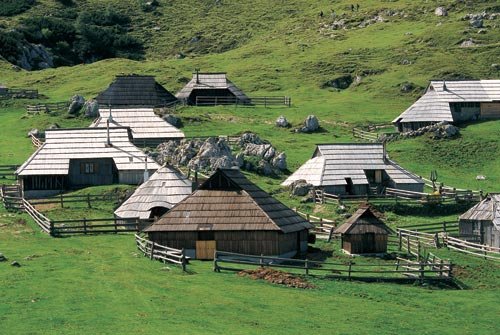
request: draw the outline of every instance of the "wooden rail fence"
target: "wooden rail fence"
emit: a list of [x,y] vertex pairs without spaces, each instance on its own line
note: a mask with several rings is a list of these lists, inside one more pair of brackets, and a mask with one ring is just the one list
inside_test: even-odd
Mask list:
[[33,114],[38,113],[48,113],[52,111],[59,112],[65,112],[69,106],[71,102],[67,101],[66,102],[44,103],[34,104],[26,105],[27,113]]
[[458,238],[452,237],[445,233],[442,233],[443,243],[447,248],[474,256],[483,258],[491,260],[500,261],[500,248],[469,242],[462,240]]
[[88,208],[92,208],[92,203],[98,201],[121,201],[121,196],[117,194],[97,194],[75,195],[65,195],[61,193],[60,195],[53,197],[41,199],[31,199],[30,202],[33,205],[59,204],[61,208],[64,208],[66,204],[77,203],[85,203]]
[[148,257],[152,260],[155,259],[163,262],[164,263],[172,263],[181,266],[182,270],[185,271],[189,260],[189,258],[185,256],[185,253],[183,249],[181,250],[165,246],[158,244],[136,234],[135,235],[135,239],[137,247],[143,254],[144,256]]
[[23,99],[21,98],[32,99],[37,99],[39,96],[38,90],[34,89],[26,89],[18,88],[20,89],[13,88],[9,88],[0,92],[0,99],[5,99],[16,98]]
[[336,221],[328,219],[315,216],[305,213],[298,211],[297,208],[293,208],[293,211],[305,218],[309,222],[315,226],[312,231],[317,237],[326,238],[329,243],[334,236],[334,231],[336,227]]
[[247,106],[254,106],[261,105],[265,107],[276,106],[282,106],[291,107],[291,98],[286,96],[279,96],[251,97],[247,100],[242,100],[235,97],[208,96],[197,96],[195,102],[196,106],[209,106],[224,105]]
[[15,173],[18,167],[18,165],[0,165],[0,179],[1,179],[3,183],[7,181],[11,184],[16,182],[16,178]]
[[365,131],[359,128],[354,128],[353,127],[352,132],[353,137],[358,138],[369,141],[370,142],[379,142],[380,140],[379,135],[376,133]]
[[42,141],[37,137],[32,134],[30,134],[30,136],[33,146],[35,146],[37,148],[41,147],[44,143],[43,141]]
[[[452,273],[452,267],[451,263],[445,263],[415,262],[401,258],[397,259],[397,263],[393,264],[359,264],[352,261],[340,263],[315,261],[264,256],[249,255],[227,252],[215,251],[213,270],[220,273],[221,270],[238,271],[244,270],[244,267],[253,266],[286,269],[307,275],[320,275],[328,277],[344,278],[349,280],[354,279],[370,279],[374,280],[401,279],[416,278],[422,282],[429,279],[436,280],[449,280],[453,278]],[[225,264],[235,264],[236,266],[227,265]]]

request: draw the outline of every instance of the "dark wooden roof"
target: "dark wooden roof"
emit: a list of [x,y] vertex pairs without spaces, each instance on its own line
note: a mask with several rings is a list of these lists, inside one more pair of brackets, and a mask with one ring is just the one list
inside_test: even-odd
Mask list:
[[239,170],[231,169],[218,169],[209,179],[200,186],[198,190],[175,206],[145,231],[149,232],[172,231],[201,231],[205,230],[220,231],[254,231],[258,230],[273,231],[280,231],[284,233],[294,232],[312,228],[310,224],[296,213],[249,181]]
[[99,104],[104,107],[109,105],[113,106],[158,107],[164,106],[176,101],[178,99],[174,96],[162,86],[156,82],[153,76],[135,75],[118,75],[108,88],[97,96],[96,98]]
[[363,207],[365,208],[360,208],[343,224],[336,229],[334,233],[349,234],[362,234],[367,233],[384,234],[388,234],[392,231],[377,217],[369,207]]

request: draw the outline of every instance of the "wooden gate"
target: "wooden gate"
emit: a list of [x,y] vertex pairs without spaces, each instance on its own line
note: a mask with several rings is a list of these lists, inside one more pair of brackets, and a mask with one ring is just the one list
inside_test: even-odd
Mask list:
[[207,260],[212,260],[214,259],[214,255],[216,248],[216,241],[214,240],[203,240],[199,241],[196,241],[196,259]]

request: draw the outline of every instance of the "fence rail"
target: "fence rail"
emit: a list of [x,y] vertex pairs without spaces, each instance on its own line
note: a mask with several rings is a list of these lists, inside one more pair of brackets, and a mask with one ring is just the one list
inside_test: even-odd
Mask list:
[[358,138],[372,142],[379,142],[380,139],[379,138],[378,134],[376,133],[365,131],[359,128],[354,128],[353,127],[352,132],[353,137]]
[[34,89],[24,89],[8,88],[0,93],[0,99],[21,98],[33,99],[37,99],[39,96],[38,90]]
[[[448,280],[452,279],[452,267],[451,263],[440,262],[436,263],[424,262],[416,262],[399,258],[395,264],[361,264],[351,261],[343,263],[326,262],[316,261],[263,256],[248,255],[228,252],[215,251],[214,258],[214,272],[220,272],[221,270],[238,271],[244,270],[241,266],[253,266],[275,268],[287,269],[300,272],[304,271],[305,275],[321,275],[331,277],[336,277],[350,279],[365,279],[369,278],[375,280],[413,278],[420,279],[422,282],[429,279]],[[220,264],[234,264],[238,266],[224,265]]]
[[32,134],[30,134],[30,136],[33,146],[35,146],[37,148],[41,147],[41,146],[45,143],[43,142],[38,138]]
[[30,200],[31,205],[36,205],[59,204],[61,208],[65,208],[65,204],[76,203],[86,203],[88,208],[92,208],[92,202],[99,201],[106,201],[113,200],[118,201],[121,199],[119,194],[97,194],[75,195],[65,195],[61,193],[60,195],[53,197],[41,199],[34,199]]
[[286,96],[262,97],[251,97],[247,99],[239,99],[236,97],[214,96],[197,96],[195,102],[196,106],[204,106],[227,105],[231,105],[252,106],[261,105],[265,107],[274,106],[282,106],[291,107],[291,98]]
[[27,105],[26,108],[28,113],[47,113],[53,111],[60,112],[64,112],[69,107],[70,103],[71,102],[67,101],[65,102],[45,103],[33,104]]
[[292,208],[295,212],[304,218],[309,222],[314,225],[312,232],[318,237],[326,238],[329,243],[334,236],[334,231],[336,227],[336,221],[328,219],[319,217],[298,211],[297,208]]
[[135,233],[135,238],[137,247],[144,255],[152,260],[154,259],[162,261],[163,263],[167,263],[166,262],[175,264],[180,265],[183,271],[186,271],[186,265],[188,264],[189,258],[185,256],[185,253],[183,249],[181,250],[165,246],[158,244],[136,234]]
[[447,233],[442,234],[443,243],[447,248],[464,253],[474,256],[497,261],[500,261],[500,248],[485,245],[476,243],[469,242],[456,238],[449,236]]
[[4,181],[8,180],[7,181],[15,182],[16,180],[15,171],[17,170],[18,166],[16,165],[0,165],[0,179],[3,179]]

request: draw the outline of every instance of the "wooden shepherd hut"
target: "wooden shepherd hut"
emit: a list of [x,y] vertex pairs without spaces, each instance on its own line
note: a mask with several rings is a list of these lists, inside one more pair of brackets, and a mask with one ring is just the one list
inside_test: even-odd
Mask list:
[[388,235],[390,232],[389,228],[377,217],[369,207],[365,207],[359,209],[343,224],[336,229],[335,233],[341,234],[341,242],[343,250],[350,254],[374,254],[385,253],[387,250]]
[[[191,80],[185,85],[183,89],[176,94],[177,98],[191,105],[209,105],[229,103],[234,104],[238,101],[245,103],[250,102],[250,99],[246,96],[244,92],[231,82],[227,77],[226,73],[206,73],[194,72]],[[215,98],[221,98],[217,102]]]
[[45,130],[45,141],[16,172],[26,197],[54,194],[67,189],[95,185],[105,185],[117,183],[137,185],[141,183],[157,170],[160,166],[139,149],[131,143],[130,128],[124,127],[108,128],[87,128],[57,129]]
[[177,169],[170,166],[164,166],[159,169],[145,182],[138,187],[132,195],[115,210],[115,215],[120,218],[136,218],[145,219],[159,217],[166,213],[176,204],[184,199],[192,193],[192,182]]
[[277,255],[285,257],[291,257],[300,252],[306,252],[308,244],[308,230],[313,227],[300,216],[249,181],[238,169],[219,169],[208,179],[191,195],[180,202],[158,220],[145,230],[149,235],[149,239],[162,245],[180,249],[184,248],[188,256],[198,259],[212,259],[215,250],[255,255]]
[[487,245],[494,247],[500,248],[500,194],[490,194],[484,199],[459,217],[459,229],[460,237],[469,241]]
[[177,101],[176,97],[166,90],[163,86],[156,82],[154,76],[140,75],[131,74],[133,75],[118,75],[106,90],[99,94],[96,98],[100,106],[125,107],[163,107],[168,106]]

